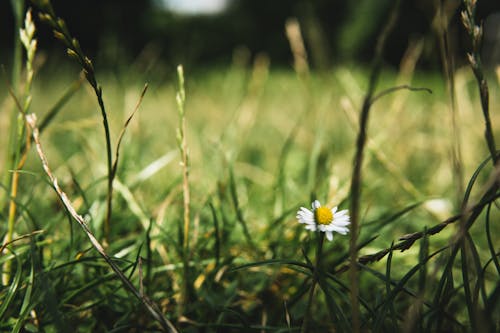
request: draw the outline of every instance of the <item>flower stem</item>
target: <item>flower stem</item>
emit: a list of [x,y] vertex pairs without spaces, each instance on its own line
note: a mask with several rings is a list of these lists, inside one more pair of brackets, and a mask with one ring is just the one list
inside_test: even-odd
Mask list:
[[321,263],[323,243],[324,243],[324,236],[325,236],[323,232],[319,232],[318,239],[318,245],[316,251],[316,260],[313,273],[312,280],[312,284],[310,289],[308,301],[305,315],[302,323],[301,332],[302,333],[308,332],[308,327],[311,315],[311,311],[314,294],[316,286],[318,279],[318,273]]

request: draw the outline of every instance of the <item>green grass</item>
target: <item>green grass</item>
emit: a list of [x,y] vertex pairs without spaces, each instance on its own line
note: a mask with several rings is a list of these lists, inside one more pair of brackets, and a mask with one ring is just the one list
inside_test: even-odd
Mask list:
[[[173,67],[166,78],[150,80],[148,90],[123,138],[114,185],[109,239],[105,234],[108,188],[108,165],[102,119],[94,88],[83,81],[39,136],[47,159],[59,185],[100,243],[107,243],[104,250],[124,274],[122,281],[61,203],[44,172],[33,144],[28,153],[27,161],[20,171],[14,241],[3,248],[0,264],[9,278],[0,288],[0,331],[65,332],[78,328],[82,332],[162,331],[161,323],[144,307],[146,294],[181,332],[299,331],[307,316],[310,332],[349,332],[352,328],[350,289],[355,282],[359,288],[361,330],[366,331],[494,331],[499,329],[498,207],[491,203],[498,195],[498,187],[491,187],[492,164],[484,137],[484,122],[474,76],[468,68],[458,69],[455,76],[463,184],[468,202],[463,218],[434,233],[436,225],[462,212],[463,193],[458,193],[451,154],[455,140],[445,82],[440,73],[415,73],[411,86],[431,88],[433,94],[403,90],[387,95],[372,105],[364,160],[360,212],[359,282],[351,280],[345,268],[349,263],[349,236],[334,235],[334,241],[324,243],[319,265],[316,257],[317,235],[305,230],[294,217],[300,206],[309,207],[312,197],[347,210],[360,112],[371,70],[359,65],[345,65],[328,72],[312,73],[304,80],[290,70],[277,68],[262,59],[253,64],[201,69],[185,68],[185,136],[189,153],[190,222],[188,247],[184,242],[183,172],[176,133],[180,121],[176,103],[177,81]],[[103,89],[113,153],[124,124],[136,106],[148,76],[133,67],[112,73],[96,70],[95,75]],[[59,66],[57,71],[49,64],[36,74],[29,94],[33,97],[29,112],[38,115],[38,125],[79,76],[77,68]],[[10,95],[1,95],[0,132],[9,133],[11,114],[18,112]],[[7,235],[9,182],[2,183],[1,235]],[[383,70],[376,92],[401,84],[397,71]],[[488,77],[491,111],[500,109],[499,77]],[[407,251],[397,251],[401,236],[423,232]],[[0,171],[3,180],[13,173],[5,149],[0,156]],[[318,284],[310,305],[308,294],[313,278]],[[499,113],[491,112],[492,125],[500,123]],[[378,261],[369,256],[384,250],[385,257]],[[8,147],[7,135],[0,136],[0,147]],[[458,236],[468,222],[470,230]],[[131,282],[132,288],[123,285],[123,278]],[[492,127],[497,138],[500,134],[498,127]],[[134,287],[140,295],[132,298]]]
[[[249,69],[218,69],[187,77],[187,131],[191,160],[190,178],[194,221],[192,281],[204,281],[195,287],[190,319],[201,323],[222,324],[239,320],[228,310],[237,311],[251,324],[259,325],[263,311],[269,311],[267,325],[285,327],[283,301],[297,297],[305,276],[282,265],[253,268],[248,271],[226,272],[216,281],[217,272],[242,263],[273,259],[299,259],[303,248],[312,248],[314,238],[299,226],[294,217],[298,206],[308,206],[312,193],[323,201],[344,202],[347,198],[354,143],[355,130],[342,107],[341,99],[348,99],[356,110],[363,93],[348,86],[363,85],[363,75],[347,68],[319,76],[314,74],[311,79],[314,108],[308,108],[303,100],[302,87],[292,72],[271,70],[258,97],[247,95]],[[399,170],[396,177],[369,149],[364,170],[361,239],[379,236],[359,253],[369,254],[388,247],[392,241],[405,234],[420,231],[457,212],[450,158],[450,119],[438,79],[426,77],[414,85],[430,87],[434,94],[409,93],[401,111],[389,108],[401,95],[395,94],[376,103],[369,132],[376,151]],[[180,278],[179,229],[182,218],[181,177],[175,135],[177,120],[175,89],[170,82],[151,83],[147,94],[124,139],[117,179],[133,196],[127,197],[116,189],[109,254],[126,253],[119,265],[130,272],[138,254],[147,258],[147,231],[149,218],[152,222],[148,293],[159,302],[175,303]],[[36,230],[45,230],[31,243],[24,241],[10,247],[24,260],[21,276],[28,280],[34,253],[44,253],[36,277],[47,279],[58,292],[49,296],[40,279],[34,285],[33,302],[47,302],[52,298],[54,310],[66,320],[103,329],[107,317],[111,328],[124,315],[128,324],[137,325],[141,318],[128,318],[128,311],[144,312],[133,302],[122,303],[128,296],[93,250],[76,260],[79,253],[89,249],[88,241],[68,218],[46,181],[36,155],[32,151],[20,183],[22,208],[16,231],[20,235]],[[100,123],[92,93],[83,87],[69,101],[41,138],[53,169],[78,211],[92,217],[90,225],[98,237],[102,237],[105,201],[105,158]],[[124,91],[116,89],[119,78],[104,75],[103,84],[114,139],[139,96],[140,88],[137,84],[124,84]],[[481,122],[473,108],[460,109],[465,175],[470,176],[487,153],[482,141]],[[32,112],[41,116],[72,80],[72,75],[61,75],[47,83],[42,76],[34,83]],[[391,277],[397,281],[418,263],[419,245],[405,252],[393,253]],[[363,272],[361,296],[367,291],[367,303],[378,304],[385,282]],[[347,253],[348,237],[337,236],[333,243],[325,243],[326,263],[334,263]],[[458,229],[452,226],[429,238],[429,253],[447,245]],[[482,221],[471,233],[483,262],[490,258]],[[235,185],[239,207],[257,250],[247,243],[235,213],[230,188]],[[395,220],[389,218],[407,206],[437,197],[446,204],[433,210],[421,204]],[[140,178],[141,172],[165,155],[168,163],[155,174]],[[296,326],[301,321],[301,300],[288,309]],[[400,315],[404,314],[412,297],[407,296],[396,302]],[[491,264],[486,277],[488,290],[494,287],[495,277]],[[428,269],[430,275],[437,268],[443,255],[431,258]],[[313,311],[318,321],[327,314],[326,304]],[[368,267],[383,274],[385,262]],[[460,72],[459,80],[472,81],[470,73]],[[493,238],[500,231],[497,224],[491,223]],[[237,119],[245,112],[250,121],[238,123]],[[410,183],[415,193],[406,190],[401,181]],[[335,277],[348,284],[347,273]],[[487,180],[488,172],[482,172],[480,185]],[[456,316],[463,315],[463,305],[458,305]],[[264,310],[270,301],[278,308]],[[137,269],[131,279],[138,285]],[[476,198],[482,187],[478,184],[474,193]],[[371,294],[374,284],[381,294]],[[499,212],[493,207],[491,221]],[[220,265],[214,266],[217,251]],[[106,308],[111,314],[98,314]],[[56,325],[50,319],[43,325]],[[432,289],[431,279],[425,283]],[[17,297],[25,294],[25,286]],[[472,106],[476,97],[470,95]],[[87,290],[86,284],[96,284]]]

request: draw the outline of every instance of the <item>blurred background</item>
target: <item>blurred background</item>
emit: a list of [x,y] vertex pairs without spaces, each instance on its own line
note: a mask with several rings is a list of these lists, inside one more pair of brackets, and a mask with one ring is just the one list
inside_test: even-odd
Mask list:
[[[255,0],[100,0],[75,1],[53,0],[56,13],[66,21],[72,34],[78,38],[85,51],[99,66],[110,67],[143,61],[153,64],[157,62],[171,66],[182,63],[187,67],[227,64],[233,61],[235,55],[251,58],[260,53],[266,53],[274,66],[291,66],[292,57],[285,33],[285,22],[292,17],[297,18],[300,23],[311,67],[318,70],[323,70],[344,62],[368,62],[372,56],[375,43],[381,27],[388,17],[393,0],[366,0],[352,1],[330,0],[299,0],[277,1]],[[461,0],[407,0],[402,2],[402,7],[397,28],[390,37],[386,61],[388,65],[398,67],[408,48],[417,48],[419,52],[418,66],[422,69],[439,69],[441,61],[438,44],[441,22],[437,17],[446,17],[449,21],[448,29],[451,49],[459,66],[463,61],[468,48],[466,35],[460,21]],[[477,18],[484,23],[485,33],[483,49],[485,62],[489,65],[500,64],[500,0],[483,0],[478,2]],[[0,62],[8,65],[11,61],[14,32],[14,25],[11,5],[15,1],[0,1]],[[51,35],[51,31],[43,24],[37,24],[38,29],[39,49],[50,54],[64,55],[62,47]]]

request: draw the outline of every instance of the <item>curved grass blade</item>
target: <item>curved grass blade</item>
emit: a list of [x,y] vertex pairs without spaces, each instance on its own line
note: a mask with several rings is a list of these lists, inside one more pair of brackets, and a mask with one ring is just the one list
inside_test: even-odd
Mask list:
[[413,203],[405,207],[399,211],[386,217],[383,216],[372,221],[369,221],[363,224],[364,227],[370,226],[374,224],[379,224],[385,227],[387,225],[395,221],[407,213],[420,206],[425,202],[423,201],[420,201]]
[[424,228],[424,235],[420,243],[419,256],[419,263],[421,264],[421,268],[419,272],[418,281],[418,289],[417,300],[414,311],[409,313],[414,316],[408,319],[409,326],[408,324],[409,330],[422,332],[423,328],[422,322],[423,316],[423,306],[425,302],[425,296],[427,284],[428,274],[427,266],[425,263],[426,258],[429,256],[429,236],[427,232],[427,227]]
[[[483,268],[481,262],[480,256],[472,237],[468,232],[465,239],[466,244],[468,244],[468,248],[470,251],[470,256],[472,260],[475,271],[476,282],[472,296],[473,304],[475,311],[479,311],[478,305],[479,307],[479,294],[480,294],[484,304],[487,298],[486,294]],[[476,316],[478,312],[475,312]]]
[[371,104],[375,103],[377,100],[386,95],[390,94],[399,90],[401,90],[405,89],[411,91],[424,91],[430,94],[432,94],[432,90],[428,88],[424,87],[414,87],[407,85],[399,85],[401,86],[397,86],[386,89],[382,91],[376,95],[371,98],[370,103]]
[[299,331],[301,327],[282,328],[284,327],[276,326],[250,325],[241,325],[229,323],[195,323],[195,327],[206,328],[215,328],[217,332],[254,332],[252,331],[261,332],[268,332],[266,331],[278,333],[278,332]]
[[[381,327],[386,317],[388,311],[391,311],[391,318],[393,322],[393,326],[392,330],[396,331],[397,324],[393,321],[395,320],[393,302],[389,301],[387,302],[383,302],[382,308],[380,309],[376,318],[375,319],[373,329],[375,333],[381,331]],[[392,242],[388,255],[386,265],[385,281],[386,293],[388,297],[391,293],[391,265],[392,261],[393,251],[394,242]]]
[[[20,332],[26,319],[29,315],[31,311],[36,305],[36,303],[32,302],[32,296],[34,280],[34,263],[32,259],[31,264],[31,268],[27,283],[25,294],[23,300],[20,311],[20,315],[15,326],[12,331],[14,333]],[[36,249],[32,241],[32,251]]]
[[[490,318],[496,321],[492,321],[498,323],[499,318],[498,314],[498,310],[500,301],[500,283],[497,282],[495,288],[491,293],[485,305],[485,312],[488,318]],[[496,318],[493,318],[493,316],[496,312]]]
[[441,278],[438,285],[432,304],[432,308],[433,312],[432,315],[436,318],[430,318],[428,324],[429,322],[429,327],[426,329],[431,329],[442,330],[442,323],[444,319],[445,307],[451,297],[451,295],[454,291],[452,270],[453,264],[457,253],[456,246],[451,252],[448,258]]
[[329,289],[336,291],[334,287],[326,281],[326,276],[320,273],[318,276],[318,283],[321,289],[324,293],[327,304],[329,314],[332,318],[333,323],[337,323],[339,326],[334,328],[340,332],[348,332],[350,329],[350,322],[342,309],[336,301],[334,296]]
[[[396,313],[394,306],[394,302],[389,302],[389,307],[390,317],[392,321],[393,326],[393,330],[397,330]],[[393,242],[391,245],[391,250],[388,257],[386,267],[386,276],[388,277],[388,281],[390,281],[391,273],[393,250],[392,252],[392,247],[394,244]],[[391,290],[391,285],[390,283],[386,283],[386,290],[387,294],[390,294]]]
[[[445,305],[448,304],[450,293],[454,291],[453,284],[452,268],[460,247],[461,242],[458,239],[454,244],[452,248],[436,291],[433,303],[433,307],[435,310],[434,316],[436,316],[435,320],[430,320],[428,329],[431,329],[434,323],[437,330],[442,329],[441,325],[444,318],[441,314]],[[464,224],[463,230],[464,235],[475,222],[484,209],[484,207],[496,200],[500,195],[496,180],[495,178],[482,196],[478,203],[474,207],[470,209],[470,214]]]
[[214,247],[216,262],[216,266],[219,266],[220,256],[221,239],[220,238],[219,223],[215,208],[212,202],[210,200],[209,205],[211,211],[212,217],[212,218],[214,225],[215,244]]
[[18,291],[21,279],[22,269],[22,264],[21,260],[17,254],[13,251],[7,248],[14,256],[17,264],[16,272],[12,280],[0,307],[0,322],[2,322],[7,318],[4,318],[5,313],[7,309],[8,309],[14,298],[14,297]]
[[[244,315],[243,315],[239,312],[228,307],[224,307],[222,310],[222,312],[227,313],[229,313],[235,316],[240,322],[243,326],[245,328],[250,328],[250,325],[248,321],[245,317]],[[222,325],[224,325],[223,323]]]
[[470,197],[471,192],[476,181],[481,172],[491,159],[491,155],[489,157],[482,161],[478,167],[476,169],[470,179],[465,191],[464,196],[462,203],[462,207],[465,207]]
[[108,331],[106,332],[109,333],[118,333],[125,332],[136,331],[138,328],[132,325],[122,324],[124,325],[119,325]]
[[486,212],[485,221],[485,226],[488,245],[489,250],[498,275],[500,275],[500,264],[498,260],[497,254],[494,247],[493,242],[491,235],[490,220],[490,216],[491,208],[492,204],[490,203],[487,208]]
[[299,267],[308,269],[312,271],[314,268],[310,265],[294,260],[278,259],[269,259],[271,260],[267,260],[250,263],[231,268],[228,272],[233,272],[244,269],[254,267],[264,266],[267,265],[276,265],[274,264],[283,265],[290,265],[297,266]]
[[[345,302],[347,303],[350,301],[349,298],[349,293],[350,291],[348,287],[333,274],[328,272],[329,273],[326,273],[327,277],[330,279],[342,288],[342,291],[337,288],[333,288],[338,294],[339,296],[344,297]],[[364,309],[368,312],[374,317],[374,312],[367,301],[360,295],[359,300],[360,304],[364,307]],[[342,293],[343,290],[346,293]]]
[[[367,239],[362,241],[357,247],[357,251],[361,250],[363,248],[379,237],[378,235],[374,235],[376,236],[372,236]],[[335,261],[332,264],[333,267],[336,267],[347,260],[349,257],[349,253],[345,254]],[[349,268],[349,265],[344,265],[337,270],[336,273],[344,272],[345,271]],[[361,257],[360,260],[362,259]]]
[[295,293],[287,302],[287,306],[289,309],[295,306],[308,292],[310,288],[310,277],[313,275],[311,274],[301,281],[302,282]]
[[257,251],[258,249],[254,243],[249,231],[247,224],[243,216],[243,214],[239,205],[238,194],[237,195],[236,185],[234,177],[234,172],[232,167],[229,168],[230,176],[229,180],[230,192],[237,219],[242,227],[245,239],[251,248]]
[[119,134],[115,151],[115,155],[113,163],[111,170],[111,174],[108,176],[112,179],[110,180],[112,183],[116,176],[118,165],[122,140],[129,124],[134,116],[138,110],[146,93],[148,86],[146,82],[142,91],[139,99],[134,109],[125,122]]
[[[431,254],[426,258],[413,267],[398,281],[390,281],[390,283],[395,286],[387,297],[384,302],[394,302],[395,297],[400,293],[398,292],[404,291],[413,297],[417,297],[416,294],[405,287],[406,284],[416,273],[420,271],[423,266],[432,258],[446,249],[447,249],[447,246],[436,251]],[[385,275],[373,270],[366,266],[360,265],[362,269],[366,270],[385,281],[386,279]],[[376,312],[382,304],[374,309]]]
[[[61,302],[62,304],[66,304],[71,302],[71,300],[81,294],[93,289],[93,288],[98,286],[101,285],[107,281],[111,281],[117,278],[114,273],[108,273],[104,275],[93,280],[89,282],[79,286],[79,288],[73,291],[66,296]],[[125,269],[123,270],[125,271],[129,268],[133,266],[131,265]]]
[[[463,238],[461,242],[460,249],[461,263],[461,267],[463,282],[463,286],[465,301],[467,308],[469,318],[471,325],[472,331],[477,332],[477,324],[475,318],[475,313],[474,306],[472,298],[472,293],[470,287],[470,283],[468,262],[469,258],[468,257],[468,253],[466,243],[466,238]],[[465,237],[470,236],[468,232],[467,232]]]

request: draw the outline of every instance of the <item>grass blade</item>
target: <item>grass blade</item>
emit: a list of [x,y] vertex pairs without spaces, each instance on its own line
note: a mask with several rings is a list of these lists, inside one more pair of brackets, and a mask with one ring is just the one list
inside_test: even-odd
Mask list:
[[236,214],[237,220],[241,225],[243,230],[244,236],[249,246],[256,251],[258,250],[251,236],[239,204],[238,196],[234,176],[233,168],[231,166],[230,170],[230,179],[229,177],[230,185],[229,183],[230,188],[230,192],[234,209]]
[[149,299],[146,295],[141,295],[140,293],[130,281],[123,273],[119,267],[114,263],[104,250],[103,246],[99,243],[88,227],[82,216],[77,213],[66,194],[60,188],[57,180],[53,175],[48,165],[48,162],[43,151],[38,137],[39,133],[36,124],[36,118],[33,114],[27,116],[27,122],[31,128],[36,145],[38,154],[45,172],[51,181],[56,193],[61,200],[65,207],[71,215],[78,223],[89,239],[94,248],[97,250],[124,285],[146,308],[150,313],[159,323],[166,332],[177,332],[175,326],[167,319],[163,315],[156,304]]
[[498,255],[495,250],[491,234],[490,217],[491,208],[492,204],[489,204],[486,211],[485,222],[485,226],[488,245],[489,250],[498,275],[500,275],[500,264],[498,260]]
[[[32,259],[30,273],[28,277],[26,289],[22,305],[21,304],[20,314],[16,324],[12,331],[14,333],[20,332],[27,318],[32,310],[36,305],[32,298],[33,289],[34,281],[34,263]],[[32,254],[35,247],[32,240],[31,244]]]
[[0,322],[5,320],[4,316],[6,311],[14,299],[14,297],[18,291],[22,275],[22,264],[21,259],[17,256],[15,252],[9,249],[17,263],[16,268],[16,272],[11,281],[8,289],[0,307]]
[[293,260],[279,259],[269,259],[271,260],[267,260],[250,263],[234,267],[230,270],[230,272],[234,272],[240,270],[249,268],[253,267],[257,267],[269,265],[289,265],[296,266],[301,268],[305,268],[312,271],[313,269],[312,265],[305,264],[301,262]]

